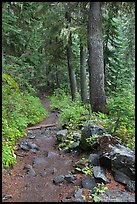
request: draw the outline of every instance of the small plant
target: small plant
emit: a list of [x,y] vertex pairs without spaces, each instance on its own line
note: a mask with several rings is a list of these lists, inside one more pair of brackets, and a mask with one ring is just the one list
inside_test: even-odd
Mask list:
[[100,196],[99,198],[100,194],[101,194],[107,191],[108,190],[108,186],[107,188],[104,183],[100,183],[102,184],[98,183],[96,188],[95,186],[94,189],[94,193],[91,193],[92,197],[93,197],[93,201],[96,202],[100,202]]
[[92,170],[93,166],[91,165],[86,165],[85,167],[79,168],[81,167],[76,167],[76,171],[77,170],[81,172],[86,175],[88,175],[92,174]]
[[96,140],[97,142],[97,140],[99,136],[100,135],[94,134],[90,137],[86,138],[86,141],[91,144],[93,144]]

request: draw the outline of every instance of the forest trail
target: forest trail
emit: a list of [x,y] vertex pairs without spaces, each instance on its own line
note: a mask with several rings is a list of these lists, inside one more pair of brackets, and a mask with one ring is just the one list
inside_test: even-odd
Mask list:
[[[51,111],[50,106],[51,102],[50,99],[46,99],[45,97],[39,96],[43,103],[49,114],[43,121],[33,126],[34,127],[52,124],[57,124],[54,126],[45,128],[33,129],[32,132],[32,136],[35,136],[35,138],[31,139],[27,136],[20,139],[17,143],[18,148],[15,153],[17,157],[17,163],[13,167],[8,169],[3,172],[2,187],[2,202],[62,202],[66,197],[69,201],[65,202],[70,202],[73,194],[76,189],[81,186],[81,179],[86,176],[83,174],[75,174],[76,178],[73,182],[65,182],[57,184],[57,185],[53,182],[54,178],[60,175],[65,175],[70,173],[70,171],[74,169],[75,162],[81,159],[82,155],[78,154],[78,152],[72,153],[73,152],[68,153],[62,150],[59,150],[56,142],[56,132],[61,128],[59,123],[58,112],[54,111]],[[110,178],[111,182],[112,183],[108,184],[109,189],[114,189],[114,192],[111,192],[112,198],[115,197],[115,193],[119,193],[118,189],[123,193],[125,192],[124,186],[114,181],[112,175],[107,172],[107,177]],[[30,141],[34,143],[39,147],[39,151],[26,151],[22,150],[19,146],[20,142],[25,140]],[[32,176],[34,172],[27,173],[26,165],[32,165],[36,175]],[[87,196],[88,200],[89,193],[87,189],[83,189],[83,195]],[[132,198],[130,202],[134,201],[134,194],[130,193],[127,195]],[[105,201],[109,199],[108,196],[105,196]],[[126,196],[125,200],[129,199]],[[122,198],[124,203],[124,196],[123,198]]]
[[[54,178],[59,175],[66,174],[73,169],[73,165],[76,160],[79,160],[79,156],[73,155],[69,153],[64,153],[63,151],[59,151],[56,145],[56,133],[59,129],[58,116],[58,112],[51,112],[50,107],[51,101],[48,99],[44,99],[43,102],[46,109],[48,110],[49,114],[44,120],[36,125],[34,126],[56,123],[57,125],[53,127],[44,128],[33,130],[33,137],[35,134],[35,139],[28,139],[28,137],[22,138],[17,142],[17,146],[23,140],[31,141],[32,142],[39,146],[39,151],[34,152],[30,151],[26,152],[20,149],[16,150],[17,159],[17,163],[11,168],[7,171],[3,172],[3,185],[2,183],[3,190],[2,194],[3,202],[59,202],[68,195],[69,191],[71,192],[74,187],[74,183],[68,183],[55,185],[53,182]],[[27,173],[26,169],[23,167],[29,164],[34,166],[33,167],[36,174],[33,178],[33,175]]]

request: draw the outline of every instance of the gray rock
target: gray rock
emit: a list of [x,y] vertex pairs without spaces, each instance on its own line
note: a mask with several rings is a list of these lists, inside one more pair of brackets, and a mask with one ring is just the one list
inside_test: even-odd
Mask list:
[[81,134],[78,132],[73,132],[73,138],[77,141],[81,139]]
[[135,202],[135,195],[131,195],[127,192],[121,192],[120,190],[116,189],[117,190],[110,189],[108,190],[104,193],[99,196],[100,198],[100,202]]
[[79,190],[75,190],[74,193],[74,197],[77,198],[82,196],[82,194],[83,190],[81,189],[77,189]]
[[97,154],[90,154],[88,159],[91,164],[97,166],[99,165],[99,155]]
[[69,174],[65,175],[65,178],[64,179],[68,182],[73,183],[74,181],[75,179],[76,181],[76,177],[74,175]]
[[33,165],[29,165],[29,164],[25,166],[24,169],[26,169],[28,174],[32,175],[34,178],[36,175],[35,171],[32,166]]
[[45,170],[41,172],[40,171],[40,175],[43,177],[45,177],[47,174]]
[[131,192],[135,192],[135,181],[128,181],[127,185],[126,185],[125,189]]
[[20,144],[21,149],[26,150],[24,151],[29,151],[31,149],[35,150],[39,150],[39,147],[35,144],[31,142],[24,140],[26,141],[21,141]]
[[66,129],[58,131],[56,135],[57,139],[57,141],[62,142],[64,141],[68,132],[68,131],[69,130]]
[[79,140],[78,142],[74,142],[70,145],[69,149],[74,149],[78,147],[79,147]]
[[30,150],[30,146],[29,148],[27,141],[21,141],[20,144],[20,148],[24,150],[25,151],[29,151]]
[[86,161],[82,160],[80,160],[75,163],[75,167],[82,168],[87,166],[88,164],[89,163],[85,160]]
[[58,184],[64,182],[65,175],[64,177],[64,175],[60,175],[58,176],[53,179],[53,183]]
[[120,144],[119,143],[115,138],[109,135],[104,135],[99,138],[99,151],[101,152],[99,160],[101,165],[107,168],[109,168],[114,172],[115,178],[124,184],[129,184],[127,183],[131,180],[135,181],[135,155],[133,151],[132,151],[128,148]]
[[105,175],[104,169],[99,166],[95,166],[94,168],[93,166],[93,171],[94,177],[98,179],[101,179],[104,180],[102,181],[106,183],[110,183],[110,181]]
[[84,128],[82,131],[80,143],[80,147],[84,150],[90,150],[96,146],[98,144],[97,141],[96,141],[91,144],[88,142],[87,143],[87,138],[89,138],[93,136],[94,134],[101,135],[104,133],[104,130],[101,128],[90,123],[88,123]]
[[120,170],[115,170],[113,174],[115,181],[125,184],[127,184],[129,182],[130,178],[122,172],[118,171]]
[[94,187],[98,185],[97,184],[95,180],[95,178],[94,178],[89,175],[85,178],[83,180],[82,178],[82,183],[81,183],[83,188],[90,189],[88,190],[93,190]]
[[27,137],[30,139],[34,139],[35,137],[35,135],[33,135],[33,131],[31,130],[30,129],[27,133]]
[[31,142],[28,141],[27,144],[30,149],[40,150],[39,149],[39,147],[35,144]]
[[28,130],[27,135],[28,136],[32,135],[33,133],[33,131],[32,130]]

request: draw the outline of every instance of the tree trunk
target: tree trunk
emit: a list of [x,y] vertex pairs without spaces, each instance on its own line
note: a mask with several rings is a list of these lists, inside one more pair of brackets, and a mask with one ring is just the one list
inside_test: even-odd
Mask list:
[[90,91],[90,101],[93,113],[94,112],[101,112],[105,113],[106,111],[106,99],[104,87],[104,67],[103,50],[102,33],[101,8],[101,3],[99,2],[90,2],[89,16],[88,25],[88,49],[89,53],[88,60],[89,71]]
[[86,60],[86,56],[85,49],[81,43],[80,46],[80,81],[81,95],[81,99],[83,103],[86,103],[87,99],[87,91],[86,76],[86,70],[85,66]]
[[76,92],[77,88],[76,83],[76,78],[72,62],[73,59],[72,54],[72,38],[71,33],[70,31],[69,38],[67,48],[67,55],[68,67],[68,71],[69,75],[70,85],[72,100],[75,100],[76,96]]

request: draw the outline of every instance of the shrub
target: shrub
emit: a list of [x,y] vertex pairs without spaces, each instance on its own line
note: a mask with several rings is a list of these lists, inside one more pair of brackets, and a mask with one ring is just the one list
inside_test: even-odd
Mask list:
[[[36,97],[30,95],[29,93],[20,91],[16,83],[11,77],[6,74],[3,78],[2,93],[2,161],[3,167],[7,167],[12,164],[16,162],[15,154],[14,153],[16,140],[21,137],[26,135],[25,129],[28,125],[37,123],[41,120],[47,115],[47,111],[45,109],[42,105],[41,101]],[[5,80],[5,76],[7,76],[6,79],[8,80]]]

